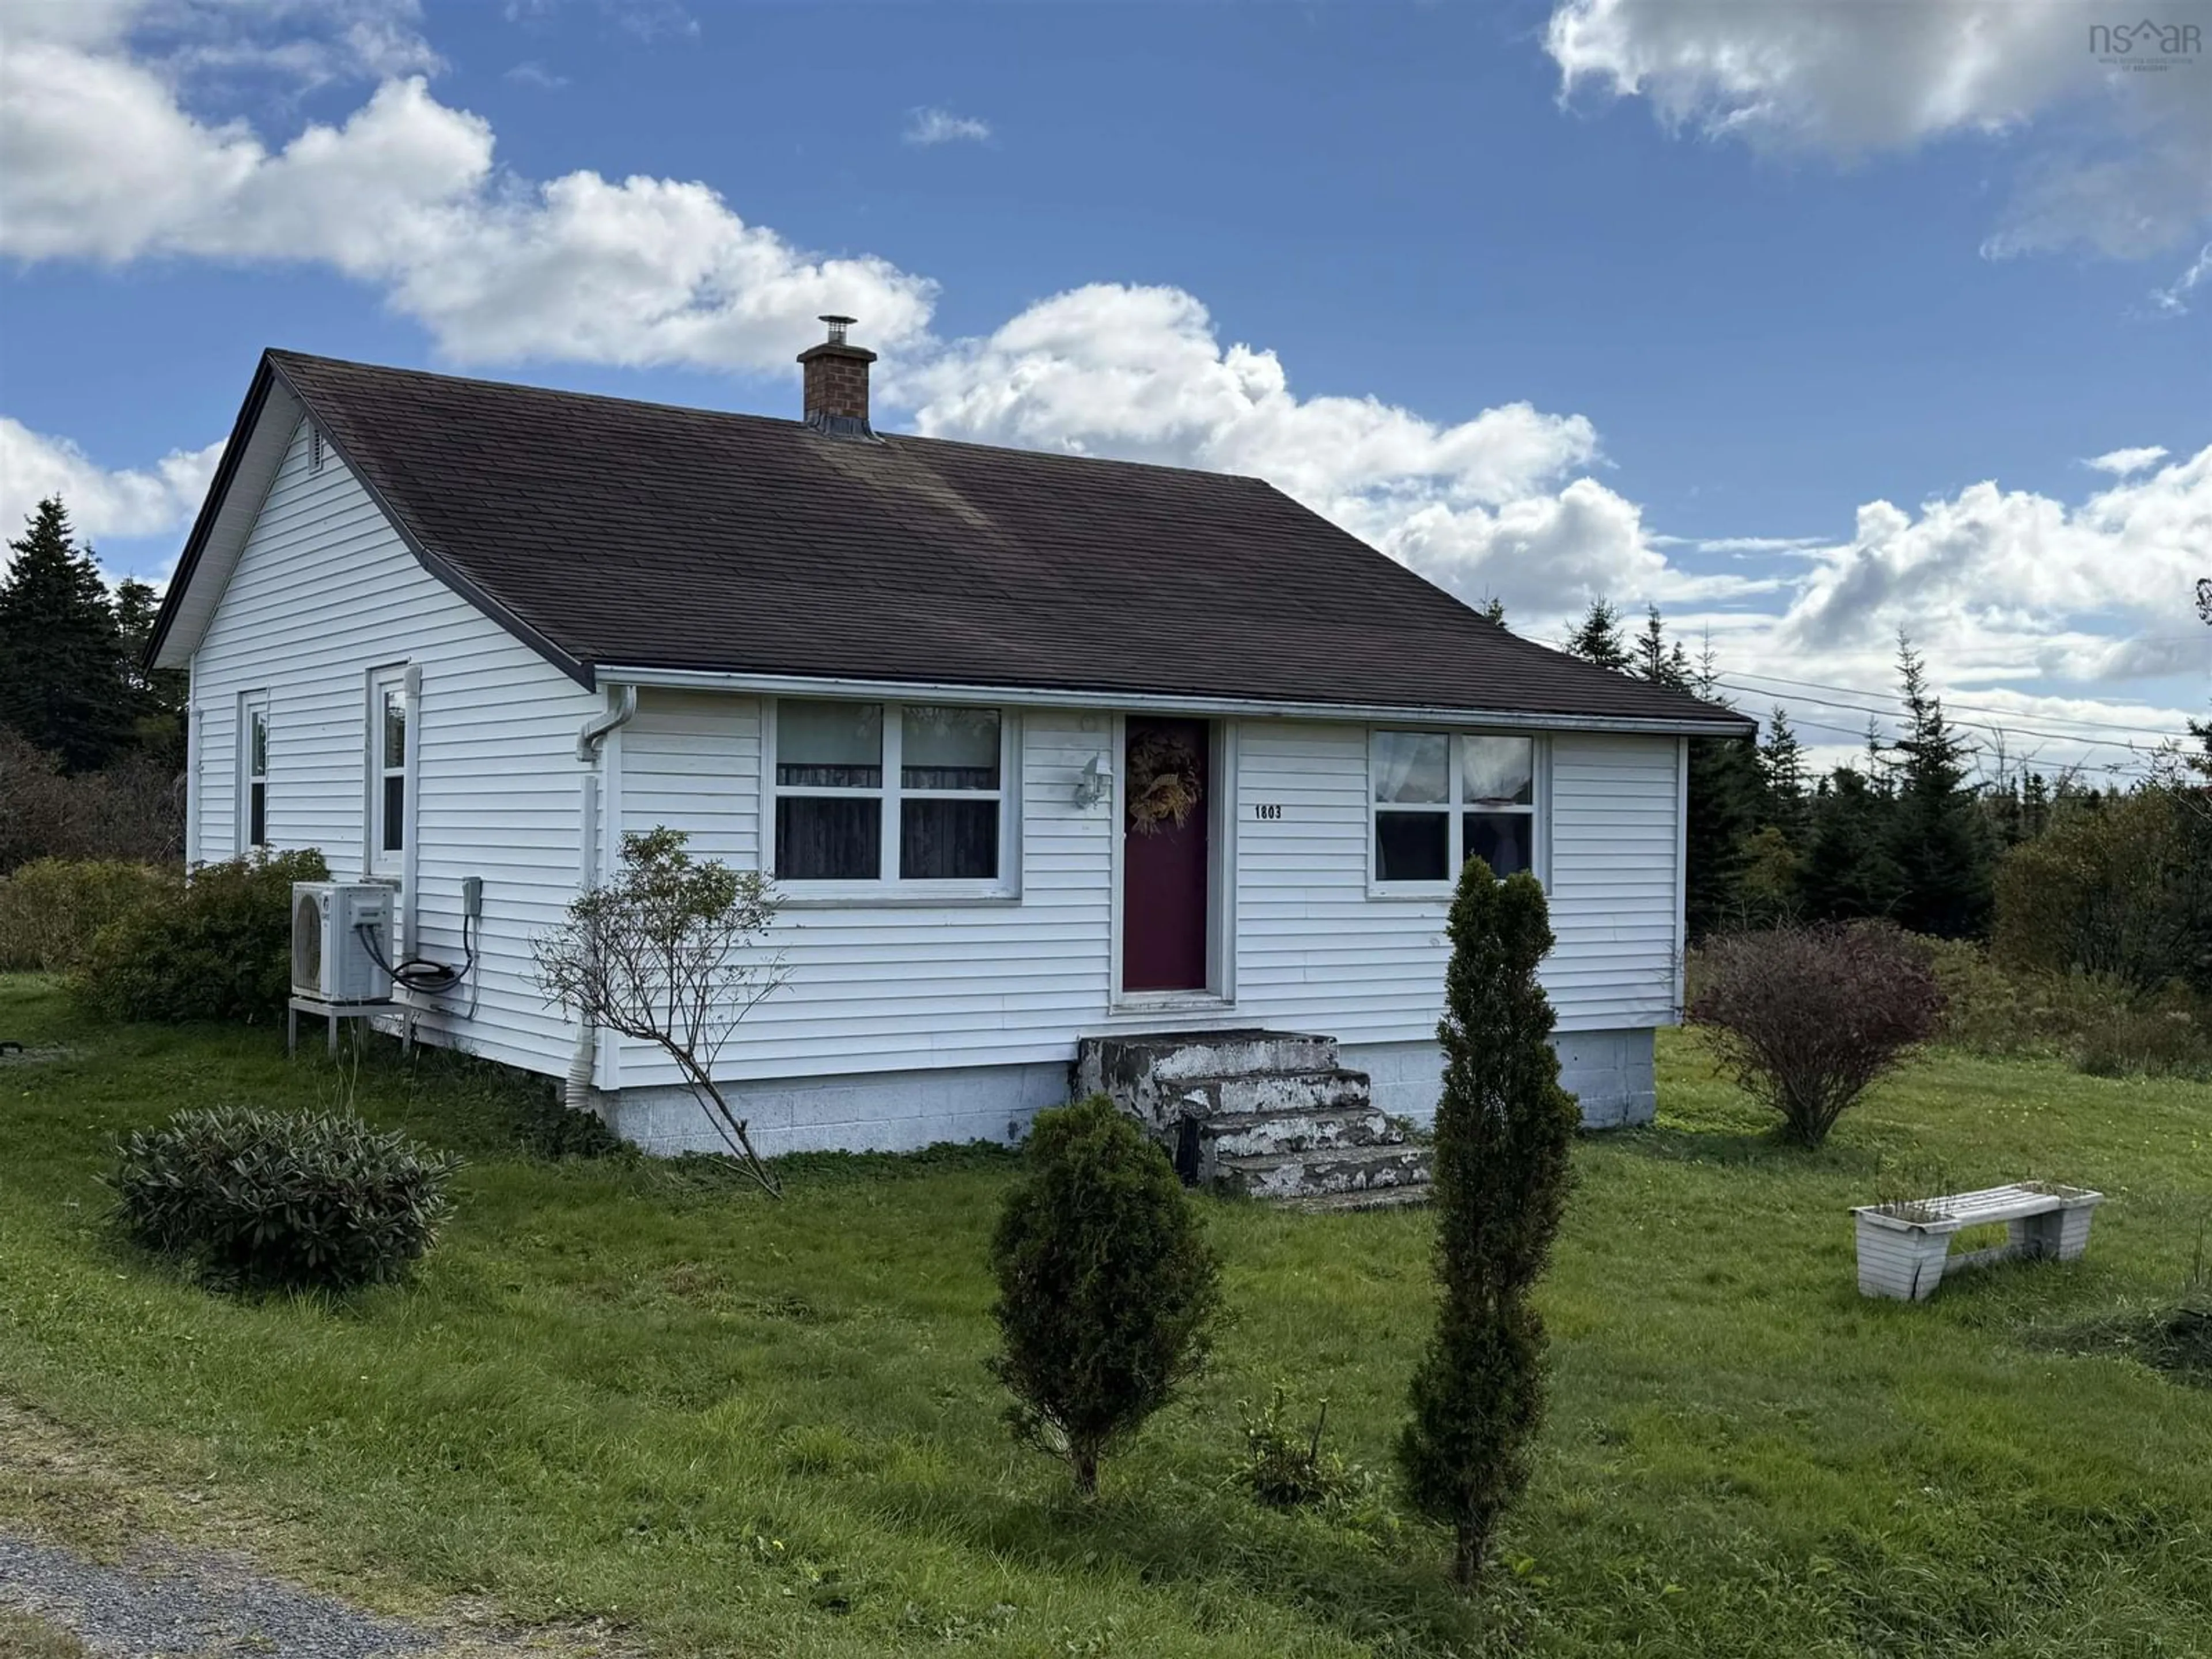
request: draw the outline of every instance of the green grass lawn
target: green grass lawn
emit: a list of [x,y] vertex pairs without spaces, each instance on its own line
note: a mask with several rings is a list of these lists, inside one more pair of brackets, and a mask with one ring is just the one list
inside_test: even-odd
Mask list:
[[[186,1483],[265,1518],[264,1548],[295,1571],[386,1605],[480,1594],[528,1620],[605,1616],[653,1653],[1330,1656],[1358,1654],[2201,1655],[2212,1650],[2212,1394],[2097,1346],[2094,1332],[2179,1296],[2212,1207],[2212,1087],[2085,1079],[2051,1065],[1930,1058],[1878,1092],[1818,1155],[1782,1150],[1687,1041],[1662,1042],[1660,1126],[1584,1141],[1558,1262],[1540,1297],[1553,1335],[1555,1393],[1537,1474],[1485,1595],[1470,1607],[1445,1584],[1443,1537],[1401,1519],[1386,1474],[1409,1368],[1431,1316],[1424,1213],[1307,1218],[1203,1200],[1237,1315],[1211,1377],[1108,1472],[1095,1507],[1069,1502],[1063,1473],[1007,1439],[990,1378],[985,1239],[1013,1161],[1002,1153],[793,1161],[782,1204],[647,1166],[530,1161],[515,1152],[500,1089],[434,1057],[417,1073],[380,1055],[359,1074],[360,1109],[466,1153],[457,1220],[416,1282],[341,1304],[211,1297],[112,1243],[95,1176],[117,1133],[190,1104],[331,1101],[340,1083],[318,1050],[287,1063],[277,1033],[81,1026],[46,981],[0,979],[0,1036],[70,1048],[64,1058],[0,1067],[0,1398],[33,1409],[171,1490]],[[1929,1305],[1872,1304],[1856,1296],[1848,1208],[1900,1166],[1961,1188],[2033,1176],[2096,1186],[2109,1195],[2083,1262],[2014,1265],[1954,1279]],[[1366,1499],[1323,1515],[1262,1510],[1237,1489],[1238,1402],[1281,1381],[1328,1401],[1332,1443],[1379,1474]],[[0,1522],[99,1533],[67,1492],[8,1473],[0,1455]]]

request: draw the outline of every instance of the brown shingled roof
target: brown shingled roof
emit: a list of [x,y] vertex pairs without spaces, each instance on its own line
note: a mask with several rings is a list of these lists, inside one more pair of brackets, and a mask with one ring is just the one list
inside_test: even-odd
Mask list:
[[795,421],[662,405],[271,352],[266,359],[424,556],[581,677],[612,665],[1283,701],[1749,724],[1716,705],[1588,664],[1516,636],[1256,478],[910,437],[869,442],[826,436]]

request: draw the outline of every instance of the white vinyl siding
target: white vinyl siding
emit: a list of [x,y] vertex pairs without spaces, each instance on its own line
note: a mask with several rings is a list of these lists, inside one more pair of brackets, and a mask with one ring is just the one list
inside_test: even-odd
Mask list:
[[[1368,735],[1365,725],[1256,720],[1237,723],[1231,838],[1236,996],[1230,1010],[1117,1013],[1111,1002],[1112,808],[1074,805],[1086,762],[1113,750],[1112,713],[1027,709],[1020,723],[1020,901],[991,905],[893,902],[787,906],[773,939],[791,969],[790,984],[749,1016],[725,1056],[732,1078],[756,1079],[1066,1060],[1083,1033],[1230,1023],[1326,1032],[1352,1044],[1431,1039],[1441,1006],[1446,900],[1370,898]],[[1560,945],[1544,970],[1565,1031],[1655,1024],[1671,1018],[1677,740],[1565,733],[1539,743],[1544,855]],[[620,732],[622,828],[690,827],[695,850],[751,866],[762,855],[762,702],[743,696],[646,690],[636,720]],[[620,1087],[673,1083],[673,1073],[638,1045],[626,1045],[618,1066]]]
[[[1018,862],[1020,899],[939,901],[903,893],[877,902],[788,903],[772,944],[787,953],[792,983],[750,1015],[725,1055],[732,1077],[787,1076],[1072,1059],[1077,1035],[1098,1026],[1107,1004],[1110,964],[1110,807],[1079,808],[1073,799],[1085,763],[1110,750],[1110,724],[1095,714],[1031,710],[1019,723],[1016,750],[1023,823],[1001,856]],[[757,867],[763,852],[763,702],[751,698],[646,690],[636,720],[621,732],[621,828],[636,833],[662,823],[693,830],[692,850]],[[624,1045],[619,1066],[621,1087],[674,1082],[674,1073],[639,1045]]]
[[[1239,729],[1237,1022],[1323,1031],[1349,1043],[1427,1040],[1441,1014],[1449,898],[1375,900],[1367,880],[1369,766],[1364,729],[1316,723],[1246,722]],[[1678,742],[1671,738],[1557,733],[1539,744],[1538,869],[1546,871],[1557,946],[1541,972],[1564,1031],[1662,1024],[1671,1019],[1675,863],[1673,842]]]
[[532,980],[530,936],[558,917],[577,887],[580,825],[577,729],[605,706],[423,569],[333,452],[311,472],[306,424],[301,422],[194,660],[197,844],[210,857],[235,848],[240,793],[235,766],[241,692],[266,692],[272,733],[267,801],[269,845],[275,849],[321,848],[337,878],[360,879],[368,839],[364,694],[370,670],[406,661],[421,671],[412,755],[410,952],[459,963],[461,878],[481,875],[486,886],[472,1018],[471,992],[425,1002],[424,1033],[510,1063],[556,1073],[566,1066],[574,1028],[543,1002]]

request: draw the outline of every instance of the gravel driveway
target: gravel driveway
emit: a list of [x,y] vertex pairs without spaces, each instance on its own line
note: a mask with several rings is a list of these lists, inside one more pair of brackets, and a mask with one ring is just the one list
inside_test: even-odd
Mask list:
[[104,1565],[57,1547],[0,1531],[0,1609],[14,1608],[74,1635],[100,1659],[463,1659],[551,1651],[580,1656],[596,1650],[564,1632],[538,1640],[508,1634],[481,1634],[393,1620],[275,1580],[238,1556],[151,1540],[135,1544],[118,1565]]

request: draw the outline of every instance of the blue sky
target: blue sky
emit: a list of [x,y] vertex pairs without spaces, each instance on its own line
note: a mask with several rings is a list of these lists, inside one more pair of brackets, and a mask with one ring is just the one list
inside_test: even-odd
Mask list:
[[[1572,0],[1514,4],[751,4],[660,0],[0,0],[0,509],[64,487],[113,569],[163,573],[263,344],[776,414],[796,412],[791,355],[817,336],[816,310],[855,311],[891,427],[1259,471],[1468,598],[1503,595],[1517,625],[1545,637],[1595,591],[1706,630],[1747,707],[1784,696],[1807,722],[1863,723],[1804,685],[1882,687],[1897,626],[1911,626],[1948,691],[2045,761],[2138,764],[2095,720],[2149,737],[2203,706],[2212,637],[2190,617],[2187,579],[2212,562],[2212,53],[2177,51],[2155,72],[2097,62],[2087,33],[2113,8],[2004,0],[1918,6]],[[2212,6],[2154,8],[2212,35]]]

